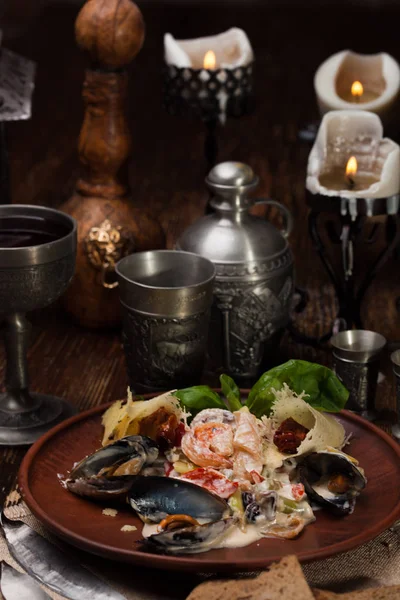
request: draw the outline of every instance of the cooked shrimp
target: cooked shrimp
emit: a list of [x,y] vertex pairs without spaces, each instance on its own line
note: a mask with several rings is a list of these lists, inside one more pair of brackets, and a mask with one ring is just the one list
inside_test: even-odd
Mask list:
[[224,423],[230,425],[235,428],[236,421],[234,415],[230,411],[222,409],[214,408],[209,409],[205,409],[199,412],[194,418],[191,423],[191,429],[198,425],[210,422],[219,423]]
[[235,479],[248,481],[252,481],[251,471],[255,471],[261,473],[263,466],[263,453],[262,438],[257,423],[256,417],[248,411],[241,410],[234,413],[236,421],[236,430],[233,443],[234,447],[233,468]]
[[262,450],[262,439],[259,431],[256,417],[248,411],[236,411],[234,414],[236,422],[236,430],[234,438],[234,447],[238,450],[243,450],[251,454],[256,457],[260,457]]
[[256,459],[248,452],[240,450],[235,450],[233,458],[233,475],[235,480],[239,482],[240,488],[244,490],[251,488],[251,483],[253,483],[254,479],[252,472],[260,473],[262,469],[262,463],[260,460]]
[[206,422],[193,427],[193,422],[191,429],[183,435],[181,447],[184,453],[191,462],[201,467],[230,468],[233,463],[227,458],[232,455],[234,450],[233,445],[233,432],[231,427],[225,423],[217,422]]

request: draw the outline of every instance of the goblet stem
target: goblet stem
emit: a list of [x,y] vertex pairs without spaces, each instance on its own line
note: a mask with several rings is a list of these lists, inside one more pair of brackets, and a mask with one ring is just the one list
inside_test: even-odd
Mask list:
[[0,410],[4,412],[13,413],[23,413],[30,412],[37,409],[41,404],[41,400],[30,395],[28,389],[28,374],[27,355],[31,326],[23,313],[16,313],[6,318],[4,326],[4,337],[7,363],[5,381],[6,393],[0,397]]

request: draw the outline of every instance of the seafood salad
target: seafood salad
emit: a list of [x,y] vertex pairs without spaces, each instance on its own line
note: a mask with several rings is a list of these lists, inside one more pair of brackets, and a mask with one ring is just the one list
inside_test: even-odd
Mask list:
[[169,553],[198,553],[214,548],[245,546],[263,537],[290,539],[297,537],[307,525],[315,520],[315,509],[321,507],[341,517],[354,511],[356,499],[367,483],[364,473],[357,460],[343,451],[348,441],[344,428],[336,418],[324,411],[336,412],[344,406],[348,393],[333,373],[325,367],[302,361],[290,361],[263,375],[252,389],[246,402],[242,404],[239,389],[230,377],[220,376],[225,400],[204,385],[169,392],[149,400],[134,400],[129,392],[127,402],[117,401],[103,415],[104,434],[102,447],[76,465],[63,484],[69,491],[92,500],[111,502],[127,502],[143,522],[143,542],[154,550]]

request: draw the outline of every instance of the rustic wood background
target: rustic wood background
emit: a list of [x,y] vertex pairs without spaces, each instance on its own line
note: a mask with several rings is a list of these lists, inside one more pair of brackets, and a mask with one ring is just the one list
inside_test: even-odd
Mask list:
[[[400,61],[398,30],[400,11],[395,7],[382,10],[375,4],[344,9],[334,5],[315,8],[278,6],[265,3],[195,4],[145,3],[141,7],[148,28],[145,44],[131,70],[131,93],[128,107],[134,142],[130,173],[132,202],[159,219],[166,233],[169,248],[183,230],[203,213],[208,198],[203,182],[206,167],[203,157],[204,132],[201,123],[172,118],[164,112],[161,102],[161,75],[163,34],[168,30],[177,37],[192,37],[220,32],[232,26],[240,26],[247,31],[256,54],[256,110],[251,116],[229,123],[219,131],[220,160],[239,160],[249,163],[261,178],[258,195],[274,197],[293,211],[295,228],[290,240],[295,259],[297,283],[309,292],[310,301],[304,313],[296,318],[296,327],[311,335],[320,335],[329,327],[336,310],[333,288],[308,238],[304,183],[306,166],[310,146],[298,140],[299,126],[318,117],[313,90],[313,75],[319,64],[332,53],[348,47],[361,52],[387,51]],[[77,4],[42,2],[34,8],[31,2],[19,0],[3,6],[1,24],[4,33],[3,45],[36,61],[38,65],[32,120],[8,125],[13,202],[40,204],[56,207],[71,195],[78,172],[76,145],[82,118],[81,86],[86,62],[74,44],[73,27],[78,8]],[[29,357],[32,389],[66,397],[83,409],[124,396],[127,382],[119,331],[103,332],[80,329],[66,317],[58,305],[29,316],[34,326]],[[381,332],[392,344],[400,339],[400,317],[394,302],[400,294],[399,259],[393,258],[379,275],[368,293],[363,311],[364,327]],[[286,333],[281,348],[281,360],[291,356],[331,364],[330,346],[318,349],[296,344]],[[0,450],[0,498],[10,488],[25,449]],[[382,367],[385,378],[379,389],[377,404],[384,411],[382,418],[394,417],[394,389],[390,365],[386,354]],[[362,269],[374,257],[380,242],[375,246],[359,249],[356,255],[357,268]],[[0,353],[0,380],[3,374],[4,356]],[[279,225],[276,215],[272,210],[267,216]]]

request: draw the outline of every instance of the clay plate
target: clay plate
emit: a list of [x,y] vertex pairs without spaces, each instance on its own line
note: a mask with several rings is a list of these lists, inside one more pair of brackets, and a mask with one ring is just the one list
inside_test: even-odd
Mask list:
[[[117,560],[155,568],[207,572],[258,570],[288,554],[296,554],[301,562],[324,558],[353,548],[372,539],[400,518],[400,447],[385,433],[365,420],[344,410],[338,417],[348,433],[354,433],[347,451],[360,460],[368,479],[367,487],[358,499],[354,514],[341,518],[333,517],[323,510],[316,512],[316,522],[306,527],[297,540],[264,539],[244,548],[215,550],[195,555],[167,556],[148,553],[141,543],[141,522],[128,507],[123,507],[114,518],[101,514],[104,507],[80,498],[65,490],[60,484],[58,474],[66,475],[74,463],[99,448],[102,435],[101,416],[108,405],[104,405],[75,416],[55,427],[31,447],[24,459],[19,474],[19,483],[24,500],[33,513],[45,527],[64,540],[91,553]],[[126,524],[137,525],[137,531],[124,533],[119,530]]]

